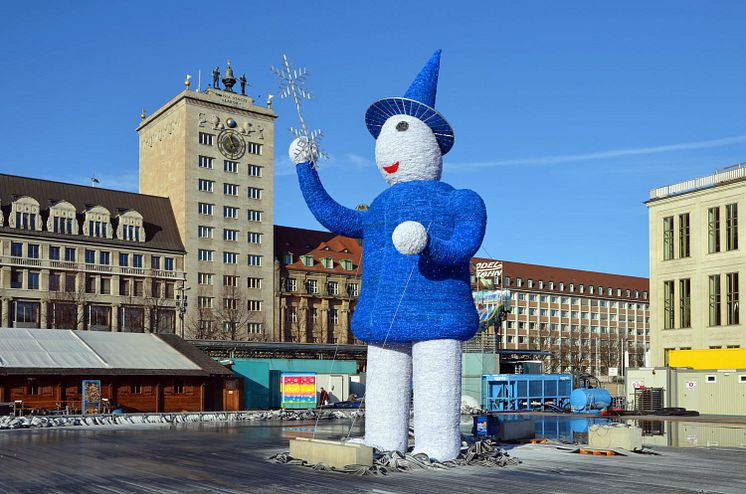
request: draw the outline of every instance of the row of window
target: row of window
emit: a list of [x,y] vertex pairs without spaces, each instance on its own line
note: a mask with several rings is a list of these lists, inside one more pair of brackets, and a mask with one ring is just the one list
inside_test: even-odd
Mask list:
[[[505,325],[505,329],[531,330],[547,330],[557,332],[577,332],[589,334],[622,334],[625,328],[619,327],[597,326],[591,326],[572,324],[563,324],[549,323],[551,324],[519,321],[506,321]],[[649,329],[637,327],[626,327],[627,333],[631,336],[636,333],[638,336],[649,335]]]
[[[200,225],[198,227],[198,237],[205,239],[213,239],[215,228],[210,226]],[[227,229],[223,228],[223,240],[228,241],[238,241],[239,234],[239,230],[231,229]],[[247,243],[261,245],[263,235],[262,233],[249,231],[247,234]]]
[[[215,321],[211,319],[200,319],[198,323],[200,331],[208,334],[212,334]],[[263,333],[263,323],[253,322],[248,322],[246,325],[247,331],[252,334],[259,334]],[[223,321],[222,327],[224,331],[231,331],[236,324],[235,322],[229,321]]]
[[[214,273],[203,272],[199,272],[197,277],[198,285],[214,285]],[[233,275],[223,275],[223,286],[228,287],[239,287],[239,276]],[[247,288],[252,289],[261,289],[263,281],[262,278],[254,277],[247,277]]]
[[[524,315],[546,317],[580,319],[586,319],[594,321],[605,320],[618,321],[620,317],[616,314],[610,314],[594,312],[576,311],[549,309],[541,309],[521,307],[517,307],[515,313],[518,315]],[[634,321],[643,322],[643,320],[647,323],[649,318],[645,317],[629,314],[625,317],[627,321]]]
[[[725,325],[739,325],[739,273],[734,272],[723,275],[718,274],[708,275],[708,323],[711,327],[723,325],[723,309],[725,309]],[[691,280],[687,278],[676,281],[672,280],[664,281],[664,292],[663,323],[664,329],[675,329],[677,321],[676,314],[678,307],[678,328],[692,328],[692,307],[691,301],[692,299]],[[722,294],[722,285],[725,281],[725,302],[723,305]]]
[[[216,297],[206,296],[198,296],[197,299],[198,307],[204,309],[212,309],[216,308],[214,302]],[[222,307],[225,309],[234,310],[238,310],[239,308],[240,299],[226,297],[222,299]],[[251,312],[261,312],[263,309],[263,300],[249,300],[245,302],[247,310]]]
[[[49,246],[48,253],[49,260],[59,261],[76,262],[78,249],[74,247],[67,247],[63,248],[58,246]],[[84,249],[84,262],[87,264],[95,264],[106,265],[111,265],[111,251],[96,251],[92,249]],[[124,267],[142,268],[144,255],[119,252],[119,266]],[[175,270],[175,258],[164,256],[150,255],[152,269],[171,271]],[[30,259],[40,259],[40,244],[27,243],[26,246],[26,257]],[[19,242],[11,242],[10,256],[14,257],[23,257],[23,243]],[[64,260],[62,256],[64,253]]]
[[[201,215],[206,215],[210,216],[214,215],[215,204],[199,202],[198,205],[198,213]],[[231,206],[223,206],[223,214],[224,218],[228,218],[237,219],[239,215],[239,208]],[[261,222],[262,220],[263,212],[261,211],[248,209],[247,212],[247,217],[248,221],[257,222]]]
[[[198,260],[204,262],[213,262],[215,251],[208,249],[198,249]],[[238,264],[239,253],[234,252],[224,251],[223,254],[223,260],[224,264]],[[247,257],[247,261],[248,265],[258,267],[262,266],[262,256],[250,254]]]
[[[559,282],[550,281],[545,283],[542,279],[535,282],[531,279],[525,280],[525,287],[523,278],[518,277],[514,280],[510,277],[506,276],[503,278],[504,286],[508,287],[513,286],[520,288],[533,288],[553,290],[557,289],[558,291],[563,292],[567,290],[570,293],[592,294],[622,297],[640,299],[647,299],[647,291],[644,291],[625,289],[591,285],[569,283]],[[501,282],[501,278],[497,277],[494,281],[499,286]],[[492,285],[492,280],[487,280],[479,279],[480,283],[487,281]],[[472,281],[477,282],[474,276]]]
[[[327,312],[327,320],[330,325],[338,326],[340,324],[339,311],[340,310],[331,308]],[[287,308],[286,315],[287,322],[294,324],[298,323],[298,308],[293,306]],[[311,324],[318,324],[320,320],[319,317],[319,310],[316,308],[312,308],[308,310],[307,317],[307,322]]]
[[[301,255],[300,259],[304,266],[309,267],[313,267],[315,264],[315,260],[313,256],[309,255]],[[329,257],[320,259],[322,266],[327,269],[334,269],[335,265],[333,258]],[[339,260],[339,265],[345,270],[349,271],[353,270],[353,262],[347,259]],[[283,256],[283,263],[287,265],[294,263],[294,255],[290,252],[286,252]]]
[[[87,236],[97,238],[111,238],[109,234],[110,222],[97,219],[95,220],[88,220],[84,222],[84,231],[88,230]],[[51,227],[51,232],[59,234],[75,234],[77,227],[77,219],[61,217],[56,216],[52,218]],[[36,231],[39,214],[30,212],[16,212],[15,228],[25,230]],[[139,242],[144,239],[144,230],[140,225],[122,224],[121,229],[120,239],[123,240]]]
[[[48,292],[60,292],[73,293],[77,291],[77,277],[75,273],[67,273],[51,271],[48,278]],[[25,286],[22,270],[14,268],[11,271],[11,288],[34,290],[40,289],[40,271],[32,270],[26,271]],[[96,276],[88,275],[83,278],[84,285],[81,290],[86,293],[108,295],[112,294],[112,278],[107,276]],[[115,295],[144,297],[144,280],[139,279],[119,278],[119,290]],[[152,280],[151,297],[173,299],[175,295],[175,283]]]
[[[725,240],[724,251],[738,250],[738,209],[736,203],[725,205],[723,209],[719,206],[707,208],[707,218],[708,254],[721,252],[722,245],[721,210],[724,210],[725,226],[724,230]],[[663,217],[663,260],[670,260],[676,258],[676,244],[674,238],[676,223],[678,223],[678,258],[685,258],[690,257],[691,253],[690,226],[690,213],[681,213],[677,217],[671,216]]]
[[[298,291],[298,284],[296,278],[287,278],[282,281],[284,290],[290,292],[294,292]],[[336,281],[328,281],[326,284],[326,293],[329,295],[340,295],[340,283]],[[315,294],[319,292],[319,285],[318,280],[305,280],[305,288],[306,292]],[[346,283],[345,290],[348,296],[356,297],[359,293],[359,287],[357,283]]]
[[[199,178],[198,181],[198,191],[212,193],[214,190],[215,181],[206,179]],[[223,194],[238,197],[239,185],[230,183],[223,183]],[[254,199],[258,200],[262,199],[263,193],[263,189],[249,186],[247,189],[247,195],[249,199]]]
[[[202,145],[213,146],[215,140],[215,136],[216,135],[204,132],[199,132],[198,137],[198,143]],[[258,155],[262,155],[263,149],[263,145],[261,144],[250,142],[246,142],[246,152],[250,154]]]
[[[519,293],[515,295],[517,301],[527,301],[534,302],[538,301],[544,303],[549,302],[553,304],[571,304],[575,305],[579,304],[590,305],[596,307],[624,308],[626,303],[622,302],[621,304],[617,301],[610,301],[603,299],[593,299],[573,297],[564,297],[541,295],[533,293],[528,294],[524,293]],[[636,309],[641,310],[647,307],[646,304],[627,302],[626,309]]]

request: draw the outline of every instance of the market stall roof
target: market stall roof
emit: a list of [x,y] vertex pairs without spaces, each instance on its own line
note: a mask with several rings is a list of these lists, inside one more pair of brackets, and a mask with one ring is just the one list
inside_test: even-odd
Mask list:
[[230,372],[204,355],[197,355],[189,351],[190,346],[178,337],[171,338],[156,334],[122,333],[18,328],[0,328],[0,374],[91,374],[150,374],[173,375],[211,375],[230,374]]

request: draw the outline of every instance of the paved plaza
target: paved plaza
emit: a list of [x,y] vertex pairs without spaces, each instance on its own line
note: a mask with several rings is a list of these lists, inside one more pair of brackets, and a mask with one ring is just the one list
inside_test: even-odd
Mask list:
[[[339,493],[414,493],[508,492],[513,493],[624,493],[628,492],[661,493],[746,493],[746,448],[657,448],[658,456],[632,454],[625,457],[598,457],[573,454],[551,445],[508,446],[510,454],[522,460],[521,465],[502,468],[470,467],[438,471],[394,472],[386,476],[355,476],[313,471],[304,467],[276,464],[267,460],[272,454],[286,450],[290,438],[312,434],[314,423],[200,424],[177,426],[149,426],[118,428],[79,428],[5,431],[0,433],[0,491],[27,493],[145,493],[155,494],[211,492],[220,493],[289,493],[312,492]],[[317,437],[337,438],[347,434],[349,421],[319,422]],[[352,434],[358,436],[361,432],[357,427]]]

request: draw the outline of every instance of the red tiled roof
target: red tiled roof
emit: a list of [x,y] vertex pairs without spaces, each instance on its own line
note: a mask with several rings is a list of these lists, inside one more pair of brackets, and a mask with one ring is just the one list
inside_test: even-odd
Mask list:
[[[358,273],[363,249],[357,240],[327,232],[274,225],[274,232],[275,237],[274,242],[275,258],[279,260],[281,266],[296,270],[331,273],[350,274]],[[314,258],[314,266],[305,266],[300,258],[304,255],[308,255]],[[331,258],[334,262],[334,267],[330,269],[325,268],[321,262],[321,258]],[[341,264],[341,260],[349,260],[353,263],[352,270],[344,270]],[[294,262],[288,265],[284,264],[284,253],[292,253]]]

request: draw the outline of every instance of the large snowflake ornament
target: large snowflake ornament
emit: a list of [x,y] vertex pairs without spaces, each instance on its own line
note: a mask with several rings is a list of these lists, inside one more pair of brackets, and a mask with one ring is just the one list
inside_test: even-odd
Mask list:
[[318,158],[328,158],[327,154],[318,145],[323,135],[321,130],[309,131],[302,113],[301,103],[302,99],[311,99],[311,93],[304,87],[309,72],[305,69],[293,69],[290,64],[286,55],[283,55],[283,67],[279,69],[272,67],[272,71],[280,80],[279,97],[284,98],[292,97],[299,118],[300,128],[292,128],[288,129],[300,140],[294,156],[297,160],[308,161],[316,165]]

